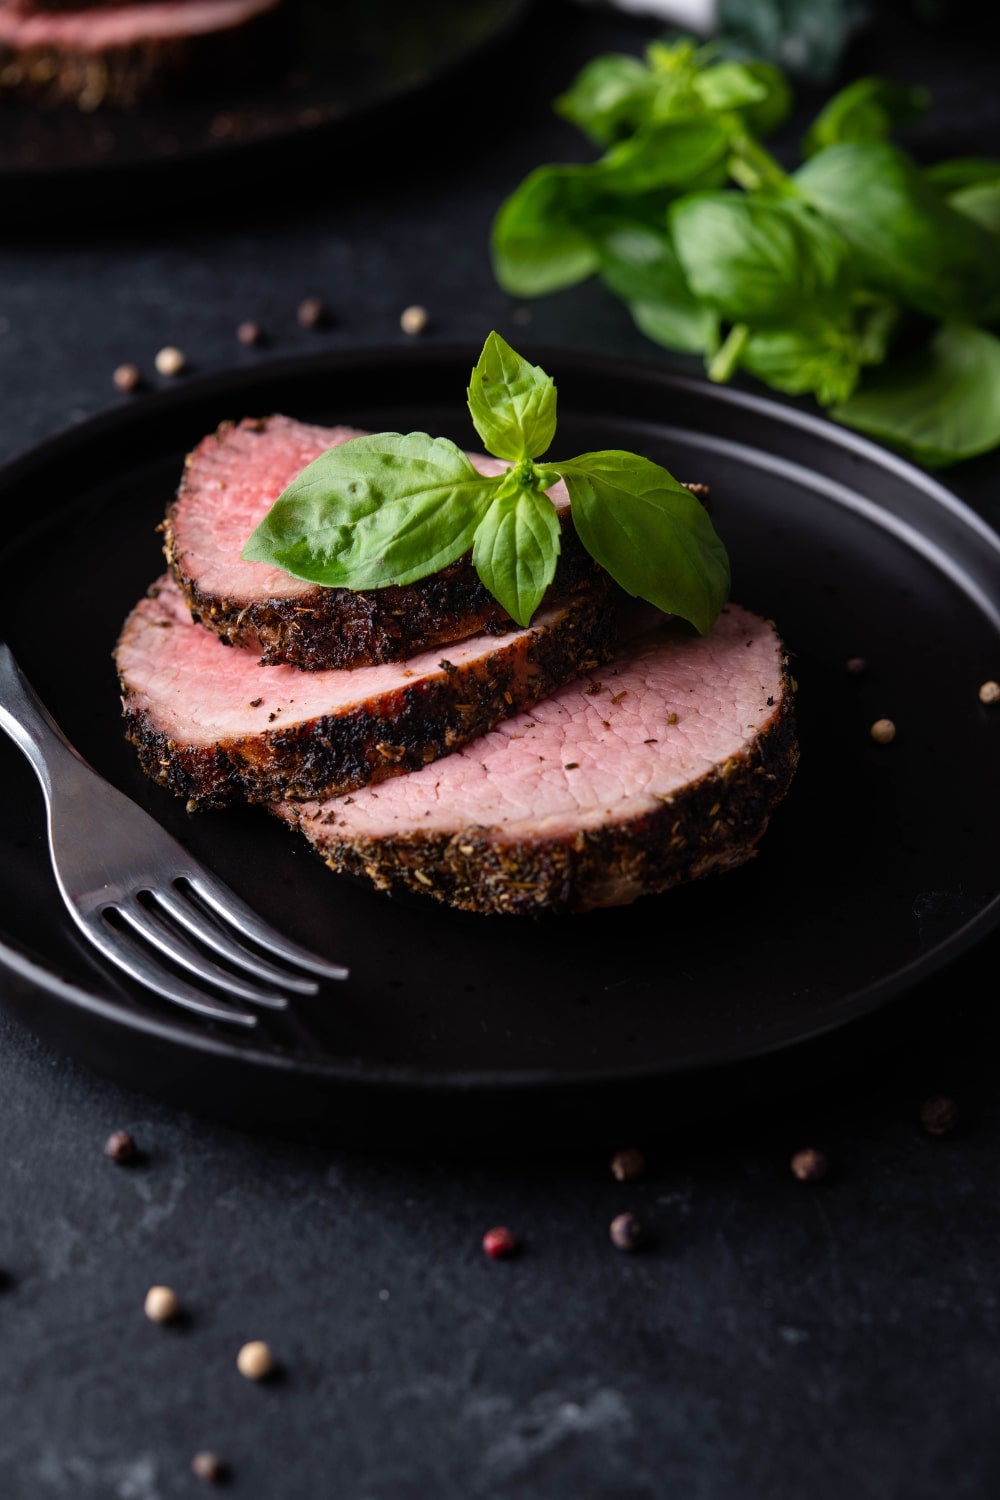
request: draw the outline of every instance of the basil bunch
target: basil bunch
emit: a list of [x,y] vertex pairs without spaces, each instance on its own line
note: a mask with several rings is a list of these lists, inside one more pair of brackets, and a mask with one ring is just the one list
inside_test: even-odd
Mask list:
[[591,453],[566,461],[536,462],[550,447],[556,433],[556,389],[552,379],[491,332],[472,374],[467,399],[474,426],[488,451],[511,465],[501,476],[483,477],[455,443],[421,433],[385,433],[352,439],[315,459],[281,494],[242,550],[244,559],[269,563],[311,583],[360,591],[392,584],[408,584],[445,568],[471,550],[473,565],[486,588],[520,626],[527,626],[553,578],[561,546],[561,522],[545,492],[562,477],[570,494],[572,522],[584,547],[626,591],[688,621],[702,634],[710,628],[729,594],[729,561],[703,506],[663,468],[639,456],[618,450]]
[[644,60],[612,54],[590,63],[555,107],[604,151],[591,165],[539,167],[504,203],[493,226],[496,277],[508,292],[530,298],[597,274],[628,306],[639,329],[672,350],[703,355],[710,377],[723,382],[741,367],[778,391],[813,396],[843,422],[874,434],[929,465],[950,463],[1000,444],[1000,342],[988,328],[1000,321],[1000,162],[966,159],[923,170],[887,137],[928,106],[925,93],[877,78],[861,78],[837,94],[815,119],[803,142],[804,165],[787,174],[761,142],[788,114],[792,96],[783,74],[770,64],[715,61],[711,50],[685,41],[650,46]]

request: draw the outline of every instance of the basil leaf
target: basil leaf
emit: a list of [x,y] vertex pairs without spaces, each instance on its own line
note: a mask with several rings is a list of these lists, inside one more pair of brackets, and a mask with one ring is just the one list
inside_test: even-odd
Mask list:
[[773,388],[792,395],[813,394],[823,406],[846,400],[854,390],[860,374],[860,362],[849,338],[843,336],[837,326],[821,325],[814,328],[760,331],[751,334],[741,352],[740,365]]
[[554,382],[545,372],[522,358],[495,332],[490,332],[471,377],[467,395],[470,413],[477,432],[490,454],[515,462],[538,457],[551,445],[556,430],[556,392]]
[[488,509],[476,529],[473,546],[473,563],[482,582],[519,626],[527,627],[554,576],[561,545],[561,527],[553,505],[540,489],[506,484]]
[[589,212],[600,199],[591,168],[584,166],[542,166],[530,174],[503,203],[493,223],[491,244],[494,274],[503,289],[514,296],[533,297],[560,290],[583,280],[598,271],[599,259],[585,226]]
[[651,71],[637,58],[620,54],[608,54],[595,59],[584,68],[574,81],[569,90],[555,101],[556,112],[583,131],[597,145],[606,146],[635,131],[647,121],[657,82]]
[[692,88],[708,110],[715,112],[737,110],[763,102],[768,96],[767,86],[746,66],[738,62],[725,61],[707,69],[696,77]]
[[703,120],[680,120],[654,126],[611,148],[592,169],[604,192],[615,197],[633,196],[664,188],[684,189],[713,168],[723,163],[728,153],[731,131],[721,122],[707,118]]
[[930,466],[944,466],[984,452],[1000,444],[1000,340],[979,328],[954,324],[941,326],[924,351],[899,366],[870,375],[850,400],[832,410],[838,420],[889,443],[917,461]]
[[852,247],[864,274],[877,286],[929,316],[959,321],[980,321],[1000,315],[1000,261],[992,237],[978,225],[951,208],[908,157],[887,142],[834,145],[816,155],[795,174],[794,182],[802,197],[837,228]]
[[836,308],[845,305],[849,288],[847,247],[840,234],[793,200],[727,192],[715,194],[700,194],[680,199],[670,210],[670,225],[677,253],[693,293],[724,319],[758,325],[794,323],[804,309]]
[[599,269],[600,259],[591,234],[595,223],[618,211],[618,199],[632,199],[631,213],[635,212],[635,201],[657,193],[673,194],[723,182],[729,141],[728,129],[711,120],[663,124],[612,147],[599,161],[588,165],[544,166],[531,173],[501,206],[492,228],[493,270],[502,288],[515,296],[532,297],[563,289],[589,277]]
[[606,285],[626,302],[638,327],[649,337],[669,348],[684,352],[705,354],[713,351],[718,341],[718,317],[699,301],[691,290],[668,234],[643,224],[626,222],[608,227],[597,238],[601,260],[601,276]]
[[948,204],[958,212],[972,219],[994,237],[1000,236],[1000,174],[994,180],[972,183],[950,194],[948,198]]
[[803,140],[803,155],[809,157],[831,145],[854,141],[875,141],[885,139],[894,127],[916,118],[926,111],[931,98],[926,90],[906,86],[871,75],[854,81],[831,98],[817,116]]
[[1000,159],[990,158],[957,158],[940,162],[924,168],[923,179],[945,194],[981,182],[990,182],[1000,178]]
[[836,321],[808,319],[793,329],[752,331],[740,352],[738,364],[773,388],[795,395],[810,393],[824,406],[847,401],[856,387],[863,366],[883,361],[889,340],[899,318],[898,307],[875,294],[859,293],[849,314]]
[[644,598],[662,610],[688,620],[702,634],[710,628],[728,595],[730,575],[727,555],[703,506],[663,468],[634,454],[614,450],[583,455],[568,462],[556,464],[570,493],[574,526],[585,548],[628,593]]
[[747,128],[759,137],[766,137],[779,127],[790,115],[794,102],[793,92],[783,72],[775,65],[767,61],[751,60],[741,64],[764,89],[764,96],[757,101],[742,107],[740,113]]
[[476,527],[505,476],[482,477],[461,450],[446,439],[433,439],[422,433],[387,433],[356,438],[326,452],[306,467],[279,497],[241,551],[246,560],[273,563],[294,576],[318,584],[360,590],[416,580],[443,569],[470,549]]

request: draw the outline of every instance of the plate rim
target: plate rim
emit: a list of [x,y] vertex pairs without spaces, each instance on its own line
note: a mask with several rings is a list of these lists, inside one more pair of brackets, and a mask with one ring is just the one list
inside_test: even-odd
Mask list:
[[[783,1054],[851,1026],[942,971],[1000,927],[1000,891],[949,937],[886,976],[850,993],[836,1014],[796,1034],[749,1045],[745,1040],[705,1055],[616,1065],[613,1072],[583,1069],[565,1075],[542,1069],[441,1071],[399,1063],[369,1064],[344,1058],[317,1058],[296,1052],[254,1047],[248,1037],[238,1046],[224,1031],[155,1014],[100,993],[48,969],[0,933],[0,969],[53,1001],[94,1019],[163,1042],[268,1073],[304,1076],[318,1083],[451,1094],[606,1087],[673,1076],[678,1078]],[[105,440],[144,417],[149,422],[255,386],[306,380],[315,374],[400,363],[446,366],[475,362],[477,351],[468,343],[455,341],[413,346],[380,343],[300,355],[261,358],[253,364],[189,377],[180,386],[144,394],[139,401],[110,407],[35,444],[0,468],[0,495],[48,464]],[[916,488],[993,553],[1000,569],[1000,535],[975,510],[934,476],[876,442],[802,408],[732,386],[719,386],[649,360],[524,341],[529,357],[549,367],[568,362],[588,379],[628,376],[725,407],[735,407],[805,433],[864,459]],[[7,1008],[7,995],[0,989],[0,1002]]]

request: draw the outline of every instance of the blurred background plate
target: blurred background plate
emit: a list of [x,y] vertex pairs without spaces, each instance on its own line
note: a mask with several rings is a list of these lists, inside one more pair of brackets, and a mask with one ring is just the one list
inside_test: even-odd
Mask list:
[[353,150],[363,147],[363,130],[374,111],[415,109],[424,91],[465,69],[482,69],[491,49],[507,39],[530,0],[367,0],[346,6],[323,0],[288,0],[290,13],[284,55],[271,74],[251,86],[228,89],[226,83],[189,99],[153,100],[133,111],[99,110],[89,114],[70,106],[41,109],[9,98],[0,107],[0,186],[4,190],[6,228],[17,228],[14,218],[65,224],[67,210],[77,205],[85,210],[84,228],[94,211],[137,210],[132,194],[167,193],[199,171],[217,195],[227,195],[251,161],[258,191],[268,193],[267,167],[293,152],[300,156],[328,147],[332,132],[348,133]]
[[[837,1033],[898,999],[893,1025],[908,1027],[915,989],[993,931],[1000,916],[1000,806],[995,794],[1000,714],[981,705],[977,690],[1000,663],[1000,540],[938,482],[856,435],[772,402],[627,362],[549,349],[526,350],[556,377],[560,397],[559,452],[616,446],[645,452],[680,476],[711,484],[715,520],[733,555],[735,599],[775,619],[794,657],[802,767],[755,860],[742,869],[624,909],[565,919],[481,919],[414,898],[390,900],[328,871],[307,846],[257,808],[188,817],[182,803],[144,779],[123,737],[110,650],[125,614],[163,567],[156,526],[176,485],[185,451],[222,419],[282,410],[304,419],[445,434],[467,446],[473,440],[462,398],[476,350],[428,347],[318,355],[205,379],[139,402],[61,436],[10,467],[0,483],[7,528],[0,626],[36,687],[85,757],[167,826],[281,930],[351,966],[351,979],[246,1038],[192,1020],[122,982],[79,943],[56,896],[45,846],[41,802],[28,767],[8,743],[0,744],[4,815],[0,852],[0,939],[10,973],[4,1000],[37,1030],[114,1076],[202,1109],[260,1122],[309,1123],[329,1117],[374,1130],[407,1101],[411,1129],[439,1104],[473,1100],[523,1119],[558,1092],[565,1121],[607,1104],[612,1088],[663,1113],[688,1080],[715,1073]],[[868,726],[885,715],[899,725],[893,745],[874,745]],[[865,675],[847,673],[847,659],[866,658]]]

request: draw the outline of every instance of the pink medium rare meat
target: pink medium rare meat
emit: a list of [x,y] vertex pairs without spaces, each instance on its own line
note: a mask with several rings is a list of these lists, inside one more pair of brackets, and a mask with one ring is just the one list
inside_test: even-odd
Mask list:
[[87,112],[103,106],[128,107],[168,87],[186,90],[198,79],[208,77],[217,86],[221,77],[229,86],[237,74],[267,55],[259,46],[284,0],[134,0],[130,3],[41,7],[32,0],[0,0],[0,92],[44,103],[74,102]]
[[291,666],[263,667],[252,652],[230,647],[192,620],[175,582],[167,574],[126,620],[115,652],[129,739],[136,745],[144,769],[153,779],[194,803],[217,805],[238,796],[256,802],[343,792],[420,767],[465,742],[613,654],[615,624],[604,588],[595,587],[541,611],[531,627],[501,636],[483,635],[397,663],[349,671],[302,672]]
[[61,7],[58,11],[44,10],[19,0],[0,6],[0,36],[15,35],[19,45],[26,47],[49,45],[80,52],[99,52],[118,47],[202,35],[242,25],[259,14],[276,9],[281,0],[133,0],[129,3]]
[[[256,651],[266,664],[287,663],[308,670],[369,665],[392,661],[484,631],[504,635],[514,622],[481,584],[468,556],[434,575],[410,585],[381,588],[361,593],[306,584],[267,564],[243,562],[240,553],[248,537],[286,486],[321,453],[361,434],[351,427],[319,427],[279,415],[225,424],[201,442],[188,457],[177,498],[169,508],[165,525],[165,553],[194,617],[229,642]],[[599,572],[567,524],[557,576],[545,600],[548,604],[591,584]],[[508,465],[486,456],[470,455],[474,464],[485,474],[502,473]],[[550,493],[556,509],[568,517],[568,496],[561,482]]]
[[473,912],[527,914],[617,906],[748,860],[790,783],[798,757],[784,649],[771,624],[731,604],[707,636],[696,638],[655,625],[633,639],[613,664],[572,683],[436,764],[346,798],[283,805],[273,810],[304,833],[334,870],[367,877],[379,890],[416,892]]

